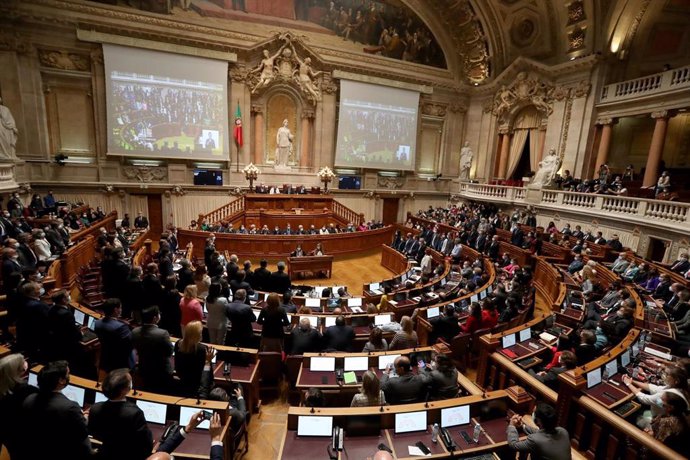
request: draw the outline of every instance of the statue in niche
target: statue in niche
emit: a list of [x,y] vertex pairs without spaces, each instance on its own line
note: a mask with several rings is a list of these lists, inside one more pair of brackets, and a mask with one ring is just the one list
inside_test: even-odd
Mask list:
[[294,139],[294,136],[288,127],[288,121],[286,118],[277,132],[276,137],[275,165],[276,169],[289,169],[287,163],[291,152]]
[[275,78],[275,59],[282,53],[286,46],[285,44],[271,57],[268,50],[264,49],[263,52],[264,58],[258,66],[250,72],[251,74],[260,73],[259,80],[254,86],[251,91],[252,94],[261,89],[268,86]]
[[13,160],[17,159],[15,151],[18,131],[13,116],[8,107],[3,104],[2,98],[0,98],[0,160]]
[[538,188],[544,188],[553,185],[557,172],[562,164],[560,158],[556,153],[555,149],[549,149],[548,155],[539,162],[539,169],[535,175],[530,185],[531,187]]
[[472,163],[473,155],[473,151],[469,146],[469,142],[465,142],[464,146],[461,148],[460,155],[460,173],[459,180],[470,180],[470,171]]

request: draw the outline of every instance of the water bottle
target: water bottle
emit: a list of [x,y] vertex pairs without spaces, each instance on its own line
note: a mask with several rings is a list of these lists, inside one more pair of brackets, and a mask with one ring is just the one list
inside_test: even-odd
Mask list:
[[473,440],[476,444],[479,440],[479,439],[481,432],[481,427],[479,423],[476,423],[474,427],[473,434]]
[[433,443],[437,443],[438,441],[439,427],[438,423],[435,423],[432,428],[432,435],[431,440]]

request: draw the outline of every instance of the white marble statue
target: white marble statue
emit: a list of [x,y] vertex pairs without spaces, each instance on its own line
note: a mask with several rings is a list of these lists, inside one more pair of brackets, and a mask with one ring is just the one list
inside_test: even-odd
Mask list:
[[16,155],[15,150],[18,132],[15,121],[9,109],[5,106],[3,104],[2,98],[0,98],[0,160],[16,160]]
[[470,180],[470,171],[472,163],[473,157],[473,151],[469,146],[469,142],[465,142],[464,146],[461,148],[460,155],[460,173],[459,180]]
[[260,73],[258,81],[252,89],[250,93],[254,94],[259,90],[268,86],[275,78],[275,60],[281,53],[285,49],[286,45],[283,45],[272,57],[268,50],[264,49],[263,54],[264,58],[258,66],[250,72],[253,73]]
[[275,163],[276,167],[287,167],[287,164],[294,139],[293,135],[288,127],[288,120],[284,119],[282,125],[278,130],[276,136],[276,140]]
[[557,155],[555,149],[551,148],[547,156],[543,158],[539,165],[539,169],[530,184],[531,187],[536,188],[544,188],[550,186],[554,183],[555,176],[561,165],[560,157]]

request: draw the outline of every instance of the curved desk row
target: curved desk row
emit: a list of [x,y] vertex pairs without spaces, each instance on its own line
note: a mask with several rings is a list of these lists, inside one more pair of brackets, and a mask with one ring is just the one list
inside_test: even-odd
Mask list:
[[[216,233],[215,247],[219,252],[226,251],[237,254],[242,257],[279,258],[289,256],[299,243],[306,252],[313,250],[317,243],[321,244],[326,253],[334,255],[359,253],[379,248],[383,244],[390,243],[393,231],[392,225],[380,229],[349,233],[340,233],[321,235],[257,235]],[[191,242],[195,247],[204,248],[210,232],[180,229],[177,234],[181,245],[185,245]]]

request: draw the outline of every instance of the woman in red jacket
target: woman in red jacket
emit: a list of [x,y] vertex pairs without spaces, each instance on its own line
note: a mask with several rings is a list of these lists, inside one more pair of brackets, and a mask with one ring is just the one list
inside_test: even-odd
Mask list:
[[498,322],[498,314],[492,301],[488,298],[483,301],[482,310],[482,328],[493,328]]
[[481,328],[482,322],[482,312],[480,304],[477,302],[472,302],[470,309],[470,314],[465,323],[461,328],[462,332],[469,333],[473,333]]

